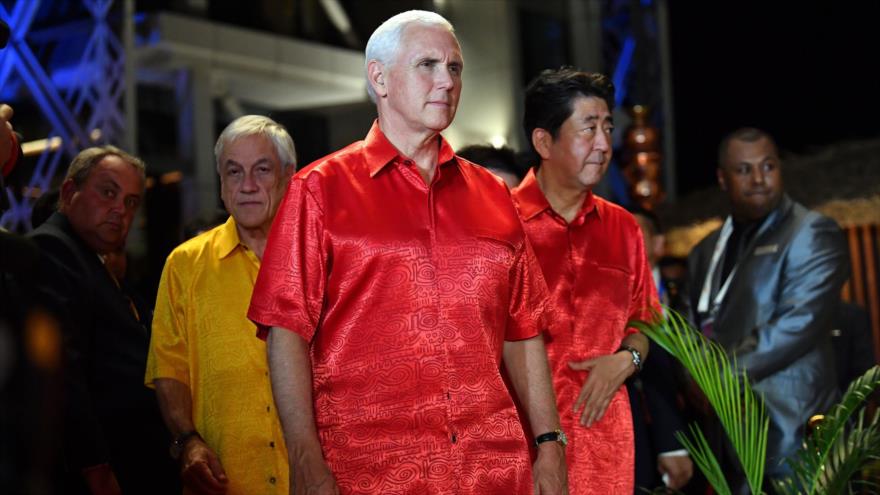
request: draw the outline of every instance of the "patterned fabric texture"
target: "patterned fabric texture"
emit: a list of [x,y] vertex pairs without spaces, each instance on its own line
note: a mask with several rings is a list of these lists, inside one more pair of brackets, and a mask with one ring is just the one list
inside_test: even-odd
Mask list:
[[312,165],[294,177],[273,226],[249,314],[262,330],[271,325],[292,330],[311,343],[315,416],[325,457],[343,493],[423,494],[442,493],[477,494],[531,493],[530,460],[520,421],[499,371],[504,341],[531,338],[539,333],[547,291],[505,186],[490,173],[455,156],[446,141],[438,137],[439,161],[433,182],[427,186],[413,163],[401,157],[375,124],[366,138]]
[[588,428],[581,425],[572,409],[589,372],[570,369],[567,364],[613,353],[618,349],[624,337],[635,330],[626,326],[631,319],[647,319],[650,315],[650,307],[658,307],[656,291],[646,257],[641,233],[635,219],[623,209],[589,193],[578,215],[569,223],[553,211],[542,192],[532,170],[512,194],[550,290],[554,319],[544,336],[562,425],[569,438],[566,455],[571,494],[614,494],[633,493],[634,477],[634,439],[630,407],[625,386],[621,386],[614,396],[601,420]]

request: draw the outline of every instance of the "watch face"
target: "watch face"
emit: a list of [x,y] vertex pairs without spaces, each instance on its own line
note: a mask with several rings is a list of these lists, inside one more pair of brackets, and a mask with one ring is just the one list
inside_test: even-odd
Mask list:
[[563,447],[567,446],[568,442],[568,439],[566,434],[560,429],[561,430],[557,430],[558,436],[558,442],[562,444]]

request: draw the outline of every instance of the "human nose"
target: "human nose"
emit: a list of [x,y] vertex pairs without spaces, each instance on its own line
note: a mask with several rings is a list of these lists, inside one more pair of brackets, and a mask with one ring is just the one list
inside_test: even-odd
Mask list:
[[110,204],[110,210],[115,213],[124,214],[126,211],[126,205],[124,196],[121,193],[115,196]]
[[455,79],[450,71],[450,67],[444,65],[440,67],[440,70],[435,71],[435,85],[438,89],[449,90],[453,88],[455,84]]
[[253,173],[245,173],[242,182],[241,190],[244,192],[254,192],[258,190],[257,181]]
[[758,167],[754,167],[751,176],[752,182],[757,185],[763,185],[766,181],[766,176],[765,172],[761,166],[756,166]]
[[611,131],[601,130],[594,141],[594,148],[600,151],[604,152],[608,152],[611,147]]

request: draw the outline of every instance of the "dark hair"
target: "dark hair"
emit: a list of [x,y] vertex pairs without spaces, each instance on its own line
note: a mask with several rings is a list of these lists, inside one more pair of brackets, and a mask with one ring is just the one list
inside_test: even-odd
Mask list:
[[520,179],[524,178],[525,172],[518,162],[515,153],[511,148],[507,147],[496,148],[490,145],[469,145],[457,151],[457,155],[485,168],[494,169],[513,174]]
[[75,156],[66,173],[65,180],[72,179],[78,188],[87,180],[93,168],[102,160],[108,156],[115,156],[127,163],[136,168],[143,182],[146,180],[145,171],[145,164],[141,159],[111,145],[106,145],[87,148],[81,151]]
[[570,67],[564,67],[555,70],[549,69],[542,71],[526,88],[524,118],[523,123],[527,141],[533,153],[538,154],[531,140],[532,132],[537,128],[545,129],[555,139],[562,124],[570,117],[574,110],[572,103],[578,97],[596,97],[605,101],[610,112],[614,106],[614,86],[610,79],[602,74],[579,71]]
[[730,143],[735,140],[753,143],[762,139],[767,139],[778,153],[778,147],[772,136],[765,131],[752,127],[742,127],[724,136],[719,145],[718,152],[718,161],[717,165],[719,168],[723,165]]
[[628,211],[635,216],[640,216],[646,219],[652,231],[652,235],[662,234],[664,231],[660,219],[653,211],[645,209],[640,206],[633,206],[628,208]]

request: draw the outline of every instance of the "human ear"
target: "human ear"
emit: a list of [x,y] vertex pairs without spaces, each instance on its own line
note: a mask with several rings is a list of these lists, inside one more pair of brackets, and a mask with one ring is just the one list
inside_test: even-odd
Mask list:
[[368,82],[371,86],[378,97],[385,97],[387,94],[387,90],[385,86],[384,75],[384,64],[377,60],[371,60],[367,65]]
[[719,166],[716,170],[717,179],[719,184],[720,189],[723,191],[727,191],[727,186],[722,169]]
[[77,192],[78,188],[74,182],[73,178],[67,178],[62,184],[60,190],[60,195],[59,210],[64,210],[68,206],[72,200],[73,195]]
[[535,128],[532,132],[531,139],[533,146],[543,161],[550,159],[550,147],[553,139],[551,135],[547,130],[540,128]]

